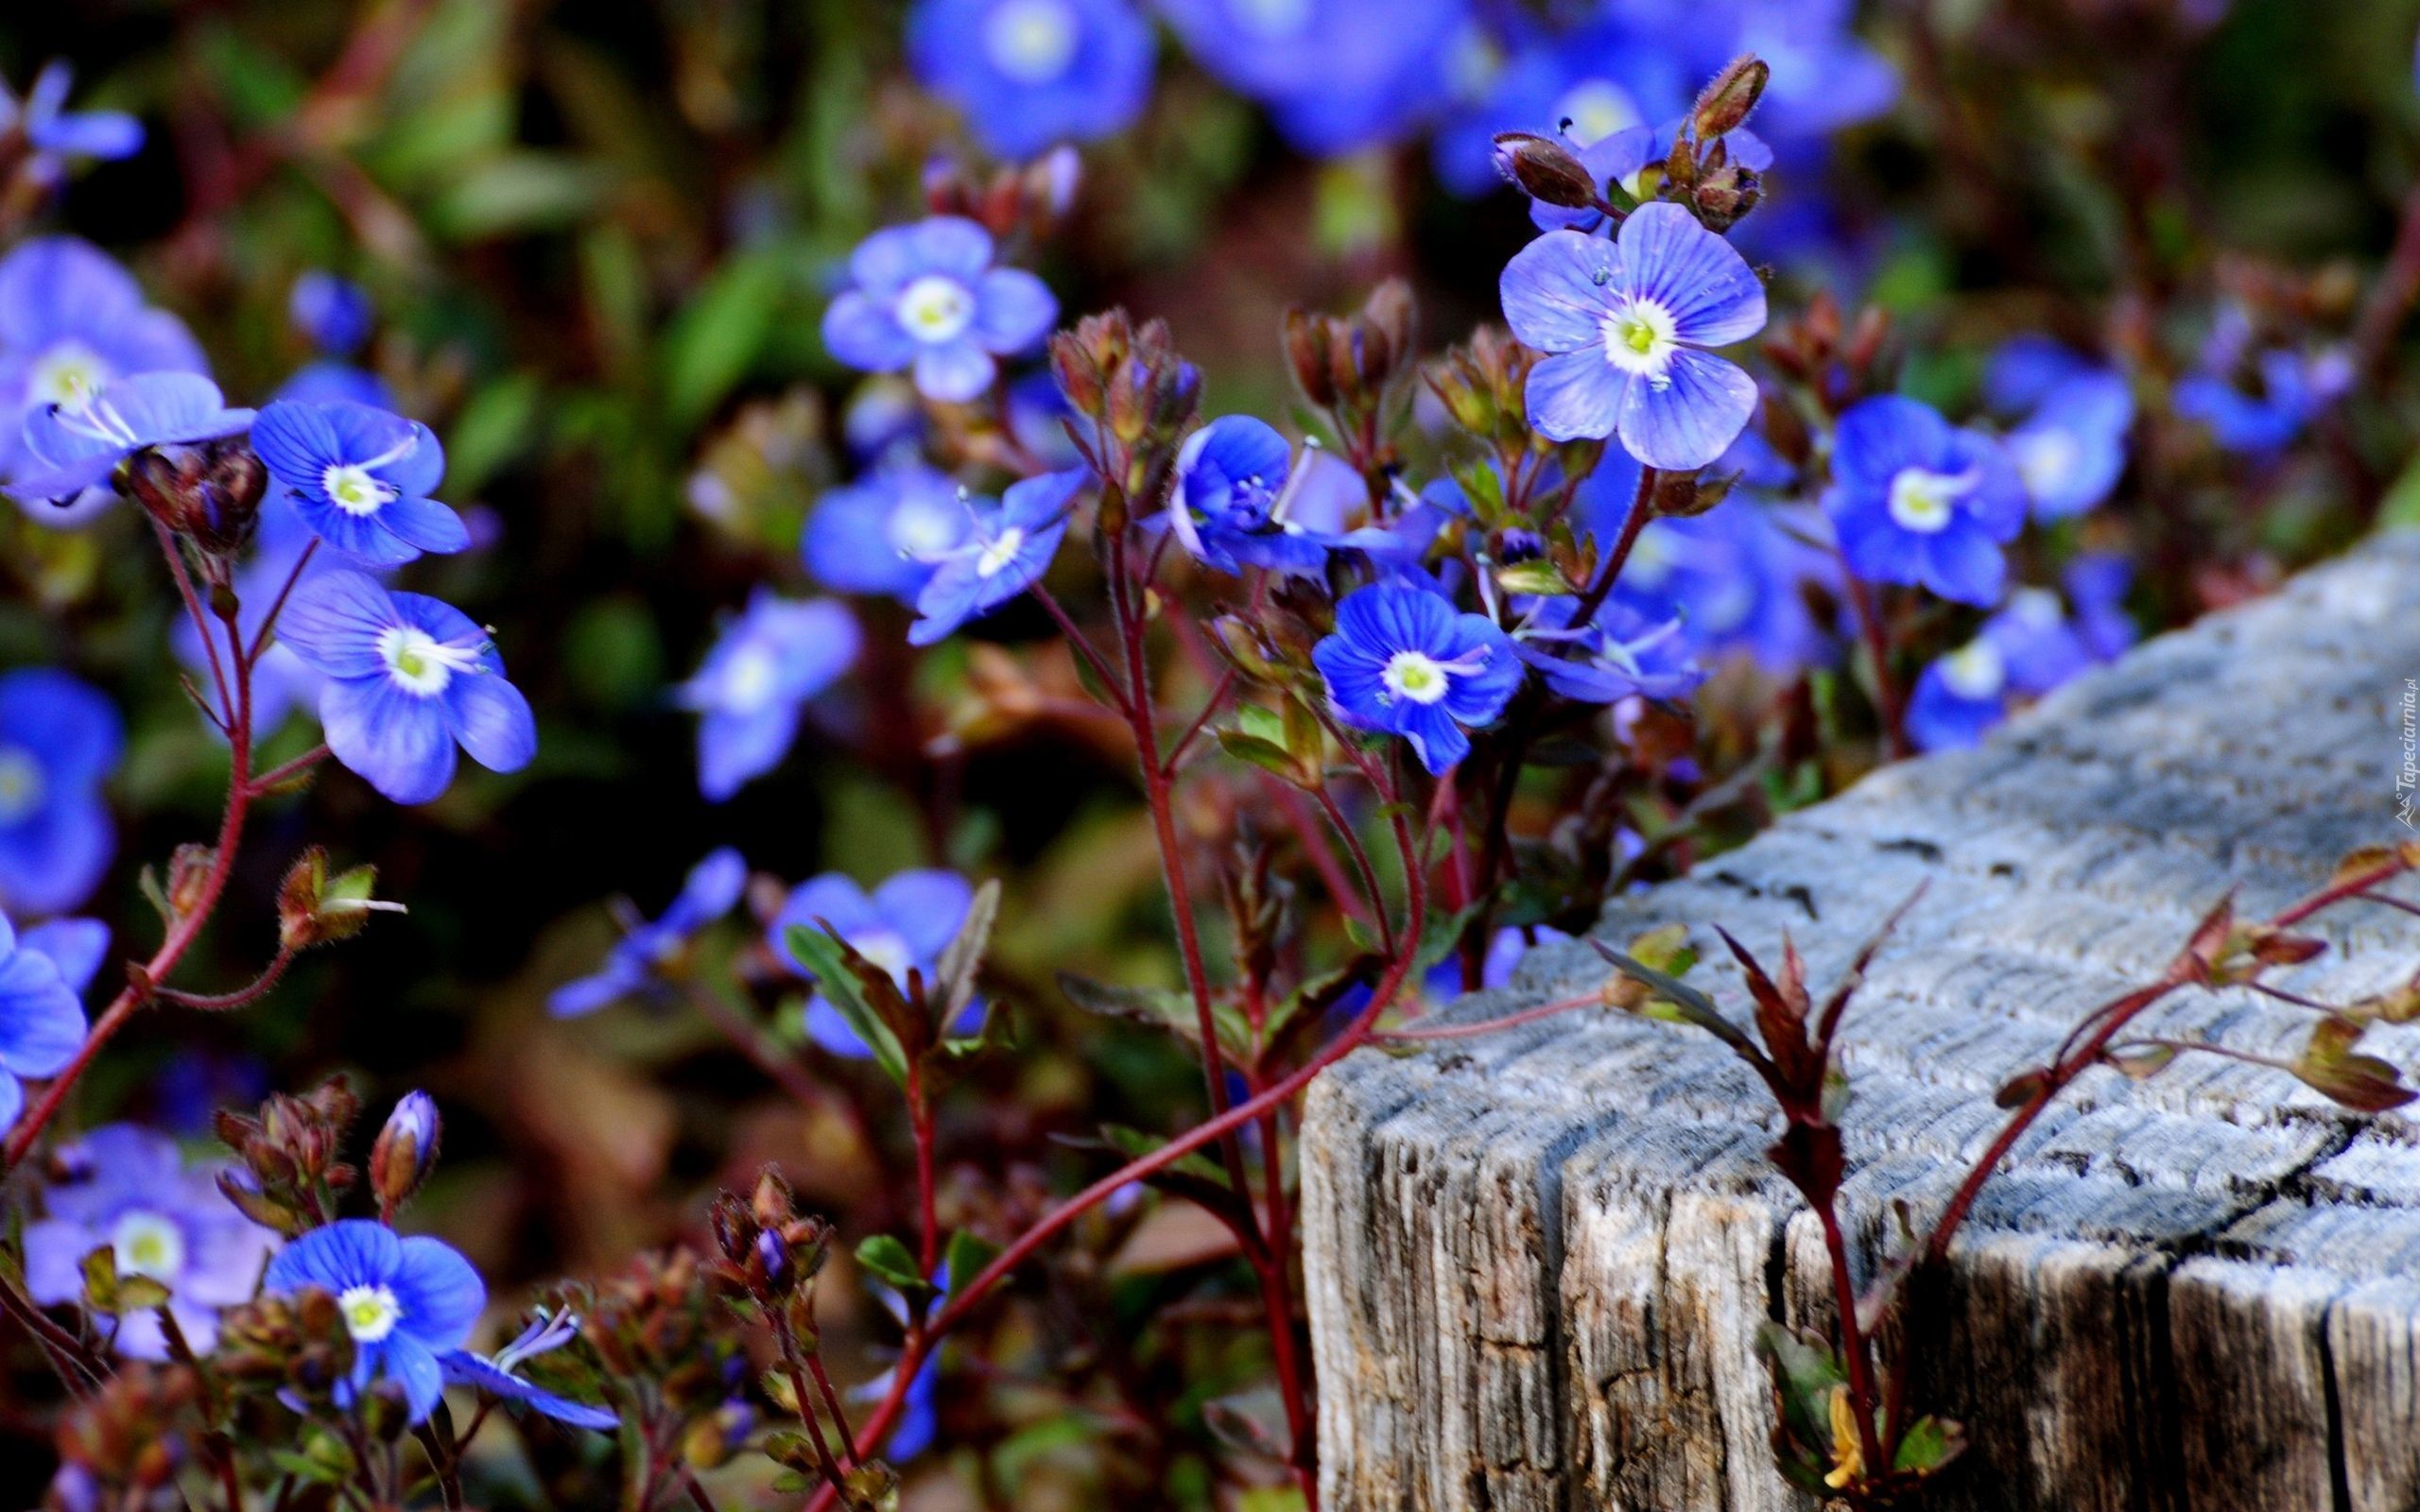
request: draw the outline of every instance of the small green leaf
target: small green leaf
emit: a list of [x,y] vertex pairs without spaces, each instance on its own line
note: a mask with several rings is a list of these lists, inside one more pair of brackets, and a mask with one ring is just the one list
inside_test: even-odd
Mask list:
[[944,1252],[944,1263],[953,1284],[961,1286],[982,1272],[999,1252],[999,1247],[971,1230],[961,1229],[951,1235]]
[[914,1296],[931,1292],[931,1284],[922,1274],[912,1253],[901,1240],[889,1234],[876,1234],[867,1238],[856,1247],[856,1259],[861,1267],[904,1295]]
[[1927,1416],[1919,1419],[1909,1427],[1895,1454],[1893,1467],[1896,1471],[1928,1477],[1945,1468],[1965,1447],[1962,1430],[1958,1423]]
[[868,1000],[863,982],[852,967],[850,958],[855,953],[834,936],[804,926],[793,926],[785,936],[792,954],[813,975],[823,993],[894,1081],[904,1085],[908,1065],[900,1041]]
[[934,991],[941,999],[940,1024],[945,1029],[973,998],[977,978],[996,919],[1002,891],[998,879],[990,879],[977,889],[959,932],[943,952],[937,966]]
[[1566,583],[1561,571],[1551,562],[1540,557],[1499,569],[1496,575],[1498,584],[1511,593],[1542,596],[1564,596],[1573,593],[1574,589]]

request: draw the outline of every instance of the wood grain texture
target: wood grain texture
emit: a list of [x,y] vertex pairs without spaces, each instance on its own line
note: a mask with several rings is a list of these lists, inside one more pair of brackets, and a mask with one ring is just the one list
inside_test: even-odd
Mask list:
[[[1701,1035],[1615,1016],[1573,1014],[1394,1058],[1364,1051],[1311,1089],[1304,1138],[1305,1228],[1326,1504],[1340,1512],[1614,1508],[1651,1512],[1805,1512],[1770,1463],[1771,1396],[1752,1338],[1769,1316],[1821,1325],[1831,1312],[1818,1230],[1761,1160],[1774,1125],[1748,1074]],[[2223,891],[2263,913],[2312,888],[2351,848],[2392,839],[2404,679],[2420,677],[2420,534],[2377,541],[2268,598],[2153,642],[2055,695],[1978,749],[1893,766],[1677,882],[1614,902],[1599,931],[1616,943],[1677,920],[1709,959],[1692,978],[1739,1013],[1737,974],[1712,965],[1719,923],[1768,958],[1789,930],[1820,986],[1919,881],[1930,889],[1879,958],[1847,1026],[1853,1264],[1871,1269],[1899,1202],[1927,1216],[2000,1122],[1990,1094],[2011,1071],[2041,1059],[2080,1014],[2157,971]],[[1910,1322],[1927,1343],[1919,1404],[1966,1422],[1975,1447],[1937,1504],[1960,1512],[2412,1512],[2420,1507],[2420,1124],[2348,1118],[2280,1073],[2199,1057],[2143,1085],[2094,1072],[2040,1124],[1981,1201],[1946,1273],[1928,1281]],[[2321,999],[2376,990],[2420,963],[2420,920],[2377,907],[2329,915],[2330,954],[2277,981]],[[2306,1015],[2238,990],[2180,998],[2145,1027],[2267,1052],[2296,1044]],[[1595,984],[1596,959],[1577,944],[1533,951],[1513,988],[1463,999],[1439,1020],[1484,1019]],[[2387,1029],[2364,1047],[2420,1067],[2420,1029]]]

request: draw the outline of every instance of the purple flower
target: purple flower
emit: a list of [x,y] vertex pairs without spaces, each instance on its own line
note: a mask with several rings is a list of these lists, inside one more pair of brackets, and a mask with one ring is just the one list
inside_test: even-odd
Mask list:
[[1986,730],[2005,718],[2016,697],[2039,697],[2083,671],[2095,659],[2065,617],[2056,594],[2042,589],[2023,589],[2012,596],[2009,605],[1988,619],[1973,641],[1935,661],[1921,674],[1907,711],[1908,733],[1921,749],[1962,748],[1977,744]]
[[[45,1306],[73,1302],[83,1295],[82,1258],[95,1248],[109,1248],[120,1276],[139,1276],[159,1282],[170,1292],[166,1309],[195,1350],[207,1354],[215,1345],[219,1311],[251,1300],[278,1242],[275,1234],[243,1215],[217,1187],[218,1163],[187,1164],[173,1138],[150,1129],[123,1124],[95,1128],[60,1151],[59,1165],[65,1174],[43,1189],[45,1218],[29,1226],[25,1238],[27,1291]],[[117,1353],[131,1358],[164,1361],[169,1355],[164,1328],[156,1313],[147,1311],[122,1315],[111,1342]]]
[[2085,553],[2069,563],[2062,581],[2073,609],[2077,631],[2088,653],[2097,662],[2113,661],[2138,639],[2140,633],[2123,605],[2133,581],[2133,566],[2125,558],[2110,553]]
[[1178,454],[1175,485],[1167,512],[1154,525],[1166,524],[1196,559],[1237,576],[1249,565],[1313,578],[1323,573],[1332,538],[1289,511],[1291,452],[1282,435],[1256,418],[1237,415],[1216,419],[1188,437]]
[[2096,369],[2062,381],[2046,394],[2030,416],[2005,438],[2007,450],[2032,502],[2035,518],[2046,521],[2068,518],[2095,507],[2109,496],[2126,467],[2126,439],[2135,412],[2131,388],[2122,375]]
[[826,310],[822,325],[825,343],[836,358],[854,368],[879,373],[911,369],[917,388],[929,399],[949,403],[970,403],[991,387],[998,355],[1016,354],[1037,344],[1057,318],[1057,301],[1040,279],[1022,269],[993,267],[994,240],[978,224],[959,217],[935,216],[914,225],[879,230],[861,243],[849,260],[853,284]]
[[289,1295],[307,1287],[332,1294],[354,1346],[353,1376],[336,1393],[339,1405],[349,1405],[376,1380],[386,1379],[401,1388],[411,1422],[424,1421],[437,1405],[442,1390],[441,1356],[461,1348],[486,1302],[485,1284],[460,1253],[433,1237],[400,1238],[382,1223],[346,1218],[303,1234],[279,1252],[269,1266],[262,1289],[269,1295]]
[[5,916],[0,916],[0,1129],[13,1125],[24,1104],[22,1078],[47,1078],[65,1068],[85,1040],[87,1025],[79,996],[97,966],[99,950],[92,936],[98,926],[87,920],[58,920],[19,934]]
[[1894,394],[1864,400],[1841,417],[1833,455],[1834,483],[1824,501],[1849,571],[1868,581],[1923,585],[1946,599],[1986,607],[2000,595],[2005,569],[2000,546],[2016,536],[2025,520],[2026,501],[2023,484],[1999,443],[1979,432],[1954,428],[1928,405]]
[[1806,602],[1804,586],[1837,577],[1837,564],[1792,534],[1775,508],[1744,496],[1727,500],[1702,516],[1652,520],[1640,532],[1616,591],[1616,601],[1630,605],[1650,622],[1678,616],[1687,644],[1701,654],[1747,651],[1768,671],[1787,675],[1821,658],[1826,641]]
[[23,503],[70,507],[105,484],[121,460],[154,447],[188,445],[241,434],[253,422],[253,410],[227,408],[216,385],[197,373],[156,370],[114,379],[76,407],[55,403],[33,408],[25,419],[23,439],[30,460],[7,487]]
[[1650,467],[1685,472],[1713,462],[1744,428],[1756,402],[1756,386],[1739,367],[1699,349],[1740,341],[1764,327],[1767,301],[1762,285],[1738,253],[1677,205],[1655,201],[1632,213],[1612,243],[1565,230],[1544,233],[1515,254],[1500,280],[1503,309],[1516,337],[1549,355],[1532,369],[1526,389],[1531,425],[1553,440],[1618,437],[1627,451]]
[[536,754],[536,730],[528,703],[508,680],[488,634],[458,610],[427,595],[390,592],[363,573],[337,570],[312,576],[295,590],[279,626],[279,634],[306,664],[325,677],[319,712],[332,754],[390,799],[405,804],[430,801],[443,793],[456,772],[458,745],[482,765],[500,773],[517,770]]
[[1512,641],[1486,615],[1460,612],[1443,595],[1407,582],[1382,582],[1356,590],[1337,605],[1336,632],[1317,644],[1312,652],[1337,716],[1354,728],[1403,736],[1430,773],[1443,773],[1467,755],[1471,746],[1463,730],[1493,724],[1520,683],[1524,665]]
[[2180,379],[2173,392],[2173,406],[2179,416],[2203,422],[2224,450],[2258,456],[2272,455],[2283,449],[2350,387],[2353,378],[2349,359],[2339,350],[2308,354],[2274,348],[2259,354],[2253,366],[2257,381],[2253,387],[2239,387],[2222,372],[2207,371]]
[[114,851],[114,829],[99,787],[123,758],[124,727],[114,707],[99,691],[61,670],[30,668],[0,675],[0,902],[21,916],[58,913],[82,903],[98,885]]
[[698,741],[700,793],[714,802],[726,800],[747,782],[778,765],[796,737],[802,708],[854,665],[861,647],[860,628],[845,605],[832,599],[786,600],[760,588],[742,615],[729,623],[697,674],[675,691],[680,705],[702,714]]
[[1092,474],[1082,468],[1028,478],[1010,486],[996,506],[986,500],[971,501],[970,535],[938,561],[937,570],[919,593],[915,605],[920,617],[908,632],[910,644],[926,645],[946,638],[968,621],[984,616],[1026,591],[1044,575],[1063,538],[1072,503]]
[[601,1432],[614,1430],[620,1420],[613,1411],[574,1401],[537,1385],[516,1373],[522,1363],[562,1348],[579,1335],[579,1318],[568,1311],[551,1314],[539,1310],[518,1336],[491,1357],[458,1348],[439,1357],[444,1381],[473,1387],[499,1400],[526,1406],[560,1422]]
[[1091,140],[1120,130],[1140,113],[1149,96],[1154,41],[1150,24],[1123,0],[920,0],[909,12],[906,45],[920,79],[960,107],[977,137],[990,151],[1007,158],[1028,158],[1060,142]]
[[939,561],[962,542],[972,524],[962,490],[954,480],[919,461],[881,467],[852,485],[827,490],[817,502],[802,537],[802,556],[809,571],[827,587],[846,593],[889,594],[912,605]]
[[[78,410],[119,376],[150,371],[208,372],[207,361],[182,321],[165,311],[147,307],[136,281],[107,255],[81,240],[60,236],[27,240],[0,260],[0,478],[15,479],[32,463],[23,438],[27,415],[46,404]],[[55,510],[43,509],[35,518],[66,524]],[[96,506],[111,496],[102,490],[93,502]]]
[[415,559],[424,552],[457,553],[471,544],[468,529],[451,508],[428,496],[443,473],[443,450],[429,427],[379,409],[347,401],[313,404],[288,400],[270,404],[252,424],[252,445],[279,490],[313,534],[365,562],[383,567]]
[[[769,928],[774,950],[803,974],[812,975],[791,952],[786,938],[792,928],[822,929],[825,925],[867,960],[882,968],[904,988],[911,966],[930,981],[940,957],[963,924],[972,902],[974,889],[963,878],[946,870],[924,869],[897,872],[869,895],[851,879],[835,871],[819,876],[794,888]],[[828,1051],[853,1058],[869,1058],[873,1053],[856,1035],[839,1011],[819,991],[806,1006],[804,1023],[809,1038]],[[979,1016],[979,1005],[972,1003],[949,1032],[968,1032]]]
[[710,853],[690,870],[680,892],[659,919],[635,922],[612,949],[598,972],[563,984],[549,996],[549,1009],[556,1017],[575,1017],[593,1012],[621,998],[645,992],[656,984],[664,969],[682,954],[699,933],[722,918],[738,902],[747,882],[747,866],[738,850],[725,846]]
[[21,103],[0,84],[0,137],[20,129],[36,154],[35,176],[46,180],[56,178],[60,158],[84,158],[115,162],[138,152],[145,132],[133,116],[118,112],[67,112],[63,108],[72,84],[71,69],[63,60],[53,60],[40,72]]

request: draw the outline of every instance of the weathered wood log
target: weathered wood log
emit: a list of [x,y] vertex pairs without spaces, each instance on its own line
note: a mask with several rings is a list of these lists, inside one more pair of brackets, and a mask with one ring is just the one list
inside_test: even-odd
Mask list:
[[[1753,1338],[1768,1317],[1823,1327],[1832,1313],[1821,1234],[1762,1159],[1777,1122],[1747,1074],[1702,1034],[1604,1013],[1574,1013],[1394,1058],[1363,1051],[1313,1086],[1303,1141],[1305,1234],[1325,1503],[1338,1512],[1617,1508],[1654,1512],[1777,1512],[1812,1507],[1772,1467],[1772,1396]],[[1599,931],[1615,943],[1677,920],[1707,957],[1692,978],[1738,1014],[1746,999],[1710,933],[1720,923],[1768,960],[1788,929],[1820,987],[1919,881],[1930,886],[1876,962],[1846,1028],[1854,1263],[1871,1275],[1904,1201],[1923,1223],[2001,1121],[1991,1094],[2011,1072],[2044,1058],[2079,1015],[2158,971],[2223,892],[2264,913],[2313,888],[2348,850],[2394,838],[2407,679],[2420,678],[2420,533],[2382,539],[2256,603],[2152,642],[2046,700],[1977,750],[1892,766],[1677,882],[1614,902]],[[1938,1506],[2070,1512],[2408,1512],[2420,1507],[2420,1123],[2347,1116],[2280,1072],[2199,1056],[2143,1084],[2091,1072],[2023,1143],[1921,1299],[1919,1405],[1964,1422],[1973,1445]],[[2359,904],[2326,916],[2329,953],[2277,982],[2331,1001],[2378,989],[2420,965],[2420,919]],[[2242,990],[2181,995],[2145,1028],[2291,1055],[2308,1016]],[[1578,944],[1531,952],[1512,990],[1472,995],[1443,1013],[1472,1021],[1590,988],[1603,969]],[[2420,1030],[2386,1028],[2364,1043],[2407,1068],[2420,1062]]]

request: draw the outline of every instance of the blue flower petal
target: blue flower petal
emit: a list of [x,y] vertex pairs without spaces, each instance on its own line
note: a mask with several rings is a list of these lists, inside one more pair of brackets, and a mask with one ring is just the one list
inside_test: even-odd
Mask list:
[[1603,320],[1612,301],[1607,290],[1620,269],[1616,254],[1605,242],[1575,232],[1558,230],[1536,237],[1512,257],[1501,275],[1499,292],[1506,321],[1519,340],[1545,352],[1564,352],[1601,344]]
[[1041,340],[1058,318],[1058,301],[1042,279],[1024,269],[1003,267],[985,271],[976,288],[975,330],[984,349],[1003,356],[1022,352]]
[[1527,380],[1526,400],[1530,424],[1538,433],[1555,441],[1611,438],[1621,424],[1627,390],[1634,381],[1609,362],[1600,344],[1545,357],[1532,367]]
[[841,293],[824,312],[821,329],[826,347],[837,360],[863,371],[888,372],[906,367],[916,354],[917,343],[906,333],[889,305],[861,291],[852,290]]
[[1617,238],[1628,292],[1657,301],[1674,318],[1676,338],[1694,345],[1720,346],[1745,339],[1764,327],[1768,316],[1764,285],[1738,252],[1678,204],[1655,200],[1641,206],[1625,220]]
[[[1622,398],[1619,420],[1620,442],[1645,465],[1666,471],[1689,471],[1714,462],[1742,431],[1754,411],[1758,394],[1754,381],[1735,363],[1692,349],[1679,348],[1670,352],[1661,385],[1644,376],[1634,377]],[[1545,363],[1532,372],[1532,388]]]
[[428,802],[444,794],[457,767],[456,743],[448,725],[445,704],[439,698],[408,693],[382,674],[374,677],[332,679],[322,694],[320,710],[327,744],[337,760],[391,800],[406,804]]

